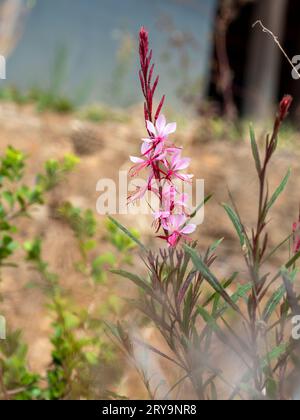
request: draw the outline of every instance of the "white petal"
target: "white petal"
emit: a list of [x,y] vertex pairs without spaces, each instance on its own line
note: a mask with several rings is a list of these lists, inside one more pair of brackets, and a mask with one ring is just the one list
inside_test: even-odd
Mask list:
[[195,175],[189,174],[178,174],[178,178],[182,179],[184,181],[191,181],[194,176]]
[[171,229],[168,229],[174,231],[179,231],[184,224],[186,220],[186,219],[185,215],[181,214],[174,214],[176,215],[171,215],[169,219],[169,224]]
[[187,169],[190,164],[191,160],[190,158],[182,158],[184,159],[180,159],[175,165],[176,170],[182,170]]
[[156,147],[154,153],[154,155],[157,155],[162,153],[164,148],[164,146],[163,142],[160,142]]
[[156,127],[159,135],[163,133],[165,129],[166,125],[166,119],[164,115],[162,114],[160,114],[156,122]]
[[152,139],[146,138],[145,138],[140,139],[144,142],[148,143],[152,143],[154,141]]
[[144,155],[148,153],[148,151],[152,150],[151,149],[151,145],[148,144],[150,143],[144,142],[141,147],[141,154]]
[[177,128],[177,124],[174,122],[172,123],[170,123],[166,125],[163,132],[164,136],[168,136],[168,135],[173,133],[175,132]]
[[184,227],[181,231],[181,233],[185,234],[189,234],[193,233],[196,229],[196,225],[194,224],[188,224],[188,225]]
[[148,131],[156,136],[157,133],[155,128],[152,122],[147,120],[147,123],[146,121]]
[[136,163],[143,163],[144,161],[144,160],[138,157],[130,156],[130,158],[131,162]]

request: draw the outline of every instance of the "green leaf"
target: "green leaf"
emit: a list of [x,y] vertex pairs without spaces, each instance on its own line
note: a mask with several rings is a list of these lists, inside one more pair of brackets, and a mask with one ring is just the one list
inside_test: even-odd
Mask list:
[[291,174],[291,169],[289,169],[287,173],[276,190],[275,191],[268,203],[266,207],[266,213],[269,211],[276,201],[277,199],[284,190],[286,186],[288,181]]
[[300,255],[300,251],[299,251],[283,266],[287,269],[288,269],[293,266],[298,259],[299,259]]
[[190,215],[186,223],[187,225],[189,221],[189,220],[193,219],[201,208],[211,199],[213,195],[211,194],[207,196],[204,199],[196,208]]
[[278,394],[278,385],[276,381],[272,378],[268,378],[266,382],[266,393],[267,395],[270,400],[276,400],[276,398]]
[[145,246],[125,227],[111,216],[108,216],[109,220],[113,223],[124,233],[132,240],[139,245],[140,248],[144,250],[143,251],[147,252],[147,250]]
[[269,361],[278,360],[286,351],[288,346],[287,343],[282,343],[282,344],[274,348],[262,359],[261,366],[263,369],[267,367]]
[[80,163],[80,159],[76,156],[72,154],[67,154],[64,156],[63,167],[63,171],[70,172],[75,168],[75,166],[79,164]]
[[[247,283],[247,284],[239,286],[237,291],[231,295],[231,300],[235,303],[237,303],[240,299],[244,299],[248,300],[247,296],[250,291],[252,290],[253,284],[251,283]],[[226,311],[228,308],[228,304],[226,304],[218,311],[217,316],[219,317],[223,315]]]
[[[282,285],[275,291],[268,301],[266,305],[263,314],[264,321],[267,322],[285,295],[286,293],[286,289],[284,285]],[[287,276],[288,281],[292,284],[295,282],[298,271],[296,270],[290,273],[285,272],[284,268],[283,270],[282,268],[281,274]]]
[[273,313],[276,309],[285,294],[285,290],[284,286],[280,286],[280,288],[276,290],[268,301],[265,307],[263,314],[263,318],[266,323],[270,318]]
[[[260,364],[261,368],[264,369],[268,367],[269,363],[273,361],[274,360],[278,360],[286,351],[288,346],[285,342],[277,347],[273,348],[270,352],[261,359]],[[253,376],[253,372],[249,370],[242,376],[242,377],[235,389],[229,398],[229,400],[232,400],[239,391],[239,390],[244,388],[244,384],[248,383],[251,379]]]
[[257,171],[259,175],[261,172],[261,165],[259,153],[256,140],[255,135],[254,129],[252,124],[250,124],[250,135],[252,152],[255,162]]
[[9,204],[10,208],[14,208],[13,207],[15,203],[15,198],[12,192],[10,191],[4,191],[2,194],[4,200]]
[[243,246],[245,242],[243,231],[243,228],[239,218],[233,209],[228,205],[226,204],[224,204],[222,205],[233,224],[238,235],[240,241],[240,245]]
[[231,297],[231,298],[235,303],[241,298],[245,298],[246,296],[251,290],[253,286],[253,284],[251,283],[247,283],[247,284],[239,286],[237,292],[234,293]]
[[199,306],[197,307],[197,311],[199,314],[212,330],[216,332],[220,332],[220,328],[217,324],[215,318],[214,320],[213,316],[208,313],[203,307]]
[[183,317],[183,324],[185,332],[188,333],[191,320],[191,315],[193,308],[192,302],[193,298],[193,292],[192,288],[189,288],[187,295],[184,302]]
[[211,254],[215,252],[218,247],[219,247],[222,242],[223,242],[224,238],[222,238],[216,241],[210,246],[209,250],[209,254]]
[[270,259],[280,248],[292,238],[293,234],[292,232],[289,236],[282,241],[263,259],[262,263],[264,263]]
[[[238,273],[236,272],[234,273],[233,273],[231,277],[227,279],[221,284],[224,290],[225,289],[226,289],[232,284],[236,277]],[[212,302],[218,295],[218,293],[214,293],[210,296],[209,296],[203,305],[203,307],[209,306],[207,305]]]
[[215,291],[219,293],[230,306],[237,312],[242,315],[242,314],[238,307],[232,300],[217,279],[211,272],[204,262],[203,262],[201,258],[194,249],[184,244],[184,249],[190,254],[192,261],[196,270],[200,272],[207,281]]
[[137,275],[123,270],[111,270],[112,273],[119,275],[130,280],[140,288],[149,293],[152,295],[153,293],[151,287],[141,278]]
[[89,351],[86,351],[85,354],[85,356],[89,364],[92,365],[96,366],[98,362],[98,355],[93,352]]
[[90,239],[83,243],[83,249],[87,252],[91,251],[96,248],[97,244],[96,240]]
[[293,279],[288,271],[282,268],[281,273],[284,284],[285,289],[287,296],[287,300],[290,307],[293,315],[298,315],[300,312],[299,298],[296,293],[293,286]]
[[107,253],[101,255],[94,259],[92,263],[92,276],[95,281],[95,282],[100,283],[105,281],[106,277],[105,266],[109,266],[109,268],[113,267],[114,266],[116,261],[116,257],[111,252],[107,252]]
[[41,256],[41,241],[40,239],[36,239],[32,241],[26,241],[23,245],[24,249],[27,253],[26,259],[29,261],[36,261],[40,260]]

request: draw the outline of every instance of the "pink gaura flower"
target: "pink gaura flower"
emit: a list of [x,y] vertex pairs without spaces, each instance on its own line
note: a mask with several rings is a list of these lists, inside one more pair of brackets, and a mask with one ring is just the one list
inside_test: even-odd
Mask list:
[[178,125],[174,122],[167,124],[165,116],[161,114],[158,118],[155,125],[150,121],[146,121],[148,132],[153,135],[153,138],[149,139],[145,139],[145,141],[149,140],[151,141],[155,140],[158,141],[162,141],[166,139],[169,135],[174,133],[176,130],[177,126]]
[[155,191],[154,186],[153,188],[154,175],[155,174],[151,173],[145,185],[137,187],[136,191],[135,191],[129,196],[127,200],[128,204],[139,200],[143,198],[148,191]]
[[154,149],[162,151],[165,145],[164,144],[170,134],[174,133],[176,130],[176,124],[175,122],[167,124],[166,119],[164,115],[160,115],[157,120],[155,125],[150,121],[146,120],[147,129],[151,137],[142,139],[143,143],[141,153],[142,151],[142,155],[147,155],[153,151]]
[[166,236],[160,236],[160,238],[165,239],[171,247],[175,247],[181,238],[189,239],[188,235],[194,232],[196,228],[196,224],[187,224],[186,222],[187,220],[185,215],[181,214],[177,215],[172,215],[168,218],[162,221],[162,225],[165,231],[166,231],[170,234]]
[[182,213],[182,210],[188,207],[188,195],[183,193],[181,194],[178,193],[175,187],[172,183],[165,183],[165,184],[162,189],[162,207],[167,210],[173,211],[177,209]]
[[148,155],[144,158],[132,156],[130,156],[130,160],[134,163],[134,165],[130,170],[130,172],[131,176],[135,176],[142,170],[148,167],[152,168],[157,166],[157,162],[164,160],[166,156],[166,154],[167,153],[158,151],[158,152],[152,155],[153,156],[148,156]]
[[172,151],[172,156],[170,160],[169,161],[165,160],[165,164],[167,168],[167,172],[165,175],[166,179],[170,180],[173,178],[177,178],[181,180],[186,182],[190,182],[193,177],[193,175],[189,174],[182,174],[181,171],[186,169],[189,167],[191,159],[189,158],[182,158],[181,155],[181,150],[176,149]]

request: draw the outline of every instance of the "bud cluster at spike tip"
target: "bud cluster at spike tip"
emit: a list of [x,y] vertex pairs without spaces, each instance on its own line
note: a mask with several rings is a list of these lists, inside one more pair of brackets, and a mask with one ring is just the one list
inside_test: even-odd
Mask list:
[[154,121],[153,120],[153,98],[159,81],[159,77],[158,75],[153,82],[154,64],[150,61],[152,61],[152,50],[149,50],[149,39],[148,32],[142,27],[140,31],[139,38],[139,43],[140,67],[139,75],[142,91],[145,99],[144,106],[144,116],[146,121],[156,122],[164,104],[165,96],[162,97],[154,116]]
[[134,164],[130,171],[130,176],[135,176],[142,170],[147,170],[147,181],[145,187],[141,187],[128,199],[131,203],[143,198],[148,191],[157,196],[159,200],[159,209],[154,210],[153,215],[157,233],[162,228],[163,234],[157,236],[166,241],[171,247],[175,247],[181,239],[189,239],[189,235],[195,231],[196,225],[189,223],[188,196],[179,192],[175,185],[175,181],[191,182],[193,175],[185,173],[190,163],[190,159],[182,156],[182,148],[177,147],[170,142],[169,138],[176,130],[176,122],[167,123],[165,116],[161,113],[164,102],[165,96],[160,101],[153,119],[153,101],[154,95],[159,79],[158,75],[152,83],[155,64],[151,64],[153,50],[149,50],[149,41],[148,32],[141,27],[139,39],[140,69],[139,74],[142,91],[145,99],[144,108],[145,121],[148,137],[142,139],[141,153],[139,157],[130,156],[131,160]]

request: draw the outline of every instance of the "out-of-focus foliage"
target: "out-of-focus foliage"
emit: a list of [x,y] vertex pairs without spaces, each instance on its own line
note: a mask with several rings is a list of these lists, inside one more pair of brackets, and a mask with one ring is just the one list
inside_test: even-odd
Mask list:
[[[54,273],[43,255],[43,238],[28,239],[22,244],[18,238],[18,223],[21,217],[30,217],[31,208],[47,202],[47,193],[59,184],[78,163],[78,159],[72,155],[67,155],[60,161],[52,159],[45,163],[44,171],[36,175],[34,185],[28,186],[23,181],[26,170],[26,157],[19,151],[12,147],[8,147],[0,159],[0,270],[6,266],[13,267],[20,263],[20,256],[32,271],[34,277],[29,287],[39,287],[46,295],[48,313],[52,321],[52,332],[49,338],[52,346],[51,361],[44,375],[32,372],[28,366],[27,347],[22,340],[22,332],[10,330],[8,325],[7,339],[0,342],[0,399],[18,399],[27,400],[44,399],[48,400],[63,399],[117,398],[107,390],[120,376],[121,371],[116,362],[117,355],[112,344],[106,338],[101,318],[119,314],[122,308],[121,300],[108,288],[103,290],[107,296],[100,303],[96,302],[97,287],[104,287],[107,278],[106,273],[108,269],[118,268],[120,262],[131,262],[130,254],[134,244],[122,233],[116,232],[107,227],[107,243],[111,245],[111,250],[104,253],[97,251],[100,238],[99,227],[92,211],[88,209],[84,210],[73,206],[69,203],[62,203],[58,210],[58,216],[68,224],[73,233],[81,257],[79,261],[74,261],[74,267],[83,277],[95,296],[95,300],[88,308],[78,307],[62,285],[59,273]],[[14,259],[14,254],[18,248],[18,260]]]

